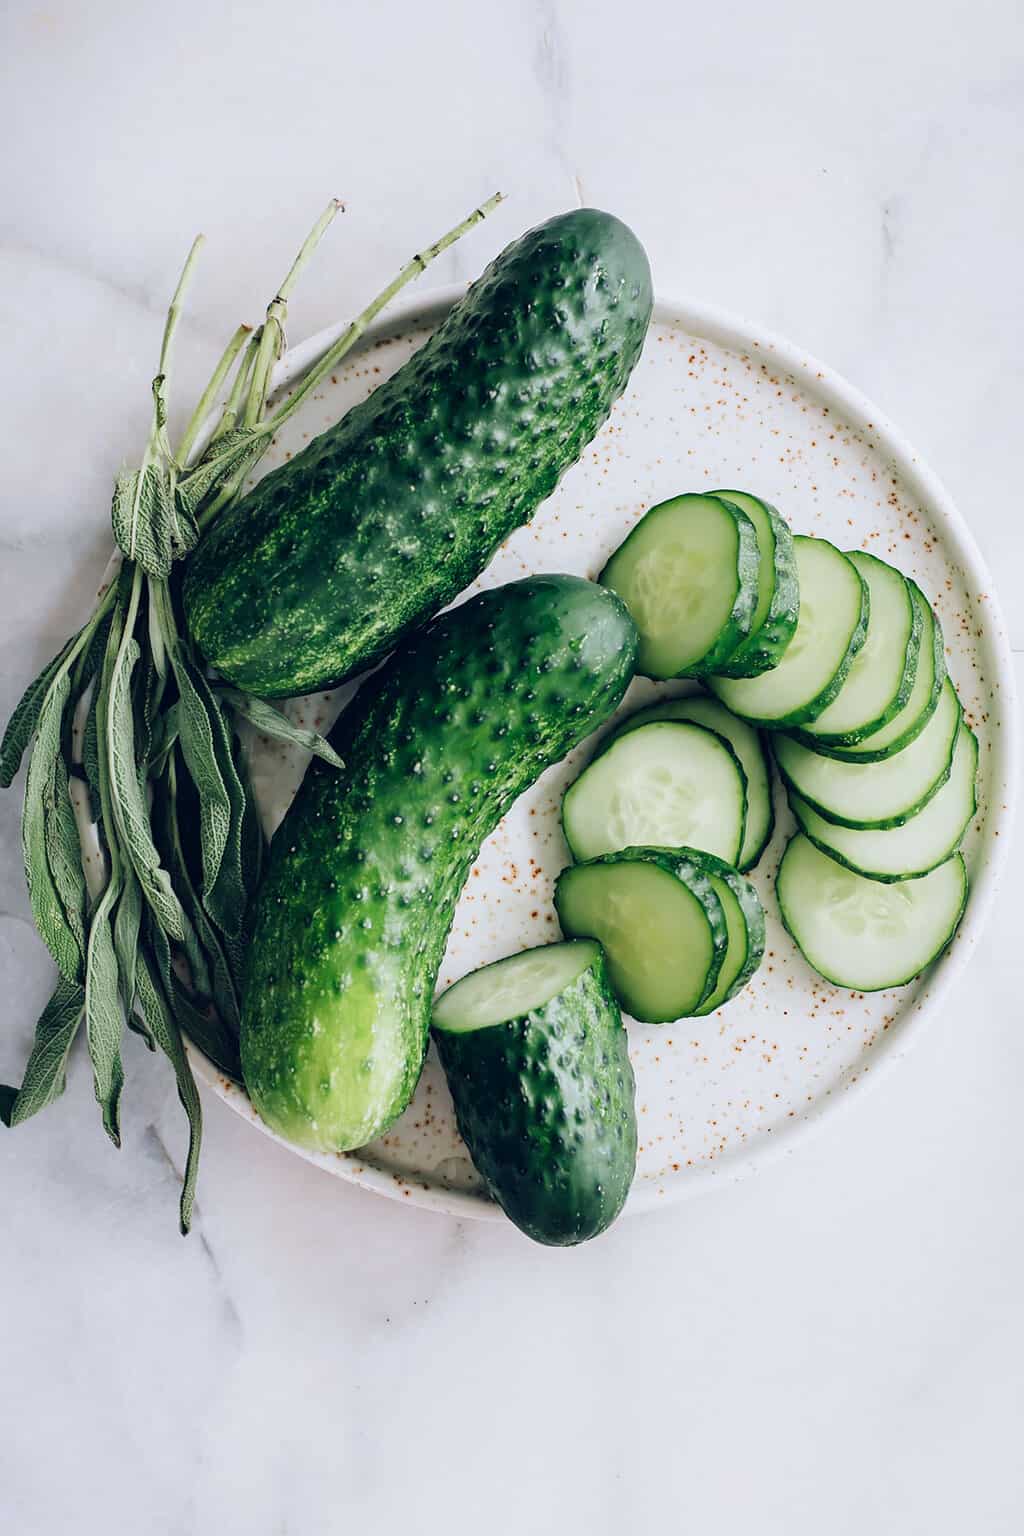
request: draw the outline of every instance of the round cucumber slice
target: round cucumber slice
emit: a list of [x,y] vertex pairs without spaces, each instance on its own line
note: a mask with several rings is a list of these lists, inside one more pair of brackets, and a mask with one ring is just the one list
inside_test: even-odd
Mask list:
[[579,861],[635,845],[703,849],[735,864],[744,841],[746,808],[746,778],[735,752],[722,736],[690,721],[656,721],[623,734],[595,759],[565,792],[562,808],[563,829],[574,858]]
[[796,793],[790,794],[790,805],[801,829],[817,847],[847,867],[871,879],[885,882],[919,878],[943,862],[955,851],[975,814],[978,743],[972,732],[961,723],[949,778],[927,804],[903,825],[888,829],[858,829],[838,826],[822,817]]
[[748,637],[719,668],[719,675],[731,677],[752,677],[777,666],[796,629],[799,613],[799,585],[792,533],[784,519],[770,503],[748,493],[722,489],[713,493],[739,507],[752,520],[757,537],[760,557],[757,601]]
[[799,580],[800,604],[797,628],[778,665],[772,670],[750,679],[710,678],[709,688],[730,710],[755,724],[774,729],[803,724],[818,717],[837,695],[865,638],[870,601],[865,584],[853,563],[826,540],[797,536],[793,540]]
[[706,675],[727,659],[748,635],[758,599],[759,556],[756,532],[750,518],[736,506],[711,495],[684,494],[650,509],[613,555],[598,580],[619,594],[632,614],[640,635],[638,672],[656,679]]
[[[700,693],[678,698],[664,700],[640,710],[624,719],[608,739],[606,746],[627,732],[659,720],[687,720],[706,727],[727,740],[737,756],[746,779],[746,821],[743,842],[736,864],[741,871],[748,871],[756,864],[772,835],[774,827],[774,813],[771,774],[767,755],[758,730],[736,716],[717,700]],[[688,846],[695,846],[692,838],[687,840]]]
[[760,899],[752,883],[737,871],[719,860],[703,854],[700,861],[705,867],[722,902],[728,934],[727,952],[714,990],[696,1011],[695,1016],[708,1016],[729,1001],[746,985],[761,963],[765,946],[765,918]]
[[528,1014],[545,1006],[552,998],[569,988],[582,973],[594,964],[600,947],[592,940],[579,940],[533,948],[483,967],[467,975],[443,993],[434,1006],[432,1020],[434,1029],[458,1033],[491,1027]]
[[611,985],[624,1009],[637,1021],[663,1024],[694,1013],[715,989],[729,943],[723,904],[700,860],[683,850],[632,848],[565,869],[555,884],[555,905],[564,934],[596,938],[605,952]]
[[820,815],[838,825],[855,828],[883,828],[900,826],[918,813],[948,780],[961,719],[961,708],[952,683],[947,679],[936,711],[922,733],[899,754],[876,763],[852,763],[820,755],[789,736],[780,735],[774,742],[775,759],[785,783]]
[[866,640],[854,660],[842,688],[831,704],[800,733],[812,747],[820,743],[841,746],[855,744],[889,722],[907,703],[916,677],[922,623],[920,611],[902,574],[889,564],[860,550],[847,552],[869,591],[869,619]]
[[922,878],[887,884],[865,878],[834,861],[799,833],[788,843],[775,880],[782,920],[808,962],[827,981],[862,993],[901,986],[912,980],[944,950],[952,938],[964,910],[968,886],[963,856],[957,853]]
[[921,631],[916,672],[912,689],[905,705],[890,721],[855,745],[847,747],[834,747],[820,740],[813,740],[815,750],[845,761],[869,762],[882,761],[902,750],[919,735],[935,712],[946,676],[944,641],[940,623],[920,588],[908,577],[907,582],[921,620]]

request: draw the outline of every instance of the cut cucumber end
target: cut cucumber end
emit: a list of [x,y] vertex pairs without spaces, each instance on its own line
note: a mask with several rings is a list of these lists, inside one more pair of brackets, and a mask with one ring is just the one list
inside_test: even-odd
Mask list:
[[624,733],[599,755],[569,788],[563,800],[563,829],[575,859],[584,860],[633,846],[690,847],[707,851],[735,864],[745,839],[746,779],[738,759],[728,742],[702,725],[687,721],[656,721]]
[[841,987],[866,992],[907,985],[943,952],[958,926],[967,898],[967,875],[962,855],[956,854],[922,878],[888,885],[868,879],[842,866],[815,847],[805,835],[798,833],[787,846],[775,881],[783,922],[811,966],[825,979]]
[[540,1009],[554,997],[567,989],[595,960],[600,948],[594,940],[582,939],[542,946],[500,960],[471,973],[452,985],[436,1001],[433,1011],[433,1027],[450,1033],[465,1033],[498,1025]]
[[770,504],[752,494],[728,489],[711,493],[736,506],[749,517],[754,526],[760,557],[757,601],[749,635],[719,668],[720,675],[739,678],[756,676],[778,665],[797,627],[800,605],[798,576],[792,534],[781,514]]
[[555,902],[563,931],[572,936],[589,936],[599,941],[605,952],[610,982],[624,1009],[638,1020],[651,1023],[670,1022],[694,1012],[715,987],[727,948],[726,920],[721,903],[707,880],[713,906],[672,871],[673,852],[663,850],[664,863],[648,861],[644,854],[659,856],[657,850],[644,850],[640,856],[600,860],[564,870],[556,885]]
[[638,671],[655,679],[701,674],[727,658],[749,632],[758,597],[759,554],[753,522],[737,507],[714,496],[691,494],[677,497],[651,508],[613,556],[598,579],[618,593],[630,610],[640,634]]

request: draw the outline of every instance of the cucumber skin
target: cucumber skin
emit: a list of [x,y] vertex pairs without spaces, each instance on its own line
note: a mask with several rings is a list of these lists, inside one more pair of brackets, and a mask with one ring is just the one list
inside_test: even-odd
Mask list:
[[604,422],[640,355],[653,303],[647,255],[630,230],[611,215],[584,208],[549,220],[505,249],[413,357],[393,376],[293,459],[274,470],[212,528],[189,560],[184,587],[186,622],[209,664],[247,692],[269,697],[307,693],[342,680],[376,662],[403,636],[456,597],[485,566],[500,543],[531,516]]
[[[928,607],[931,614],[932,624],[931,640],[933,653],[934,673],[931,695],[926,706],[906,730],[887,747],[874,751],[860,751],[826,745],[815,738],[794,732],[803,743],[819,753],[837,760],[863,763],[884,761],[912,743],[925,727],[937,708],[947,674],[943,633],[939,619],[918,585],[907,576],[908,584]],[[926,642],[922,635],[921,646]],[[918,664],[920,666],[920,646]]]
[[[715,856],[694,850],[691,856],[702,861],[707,872],[718,876],[732,891],[742,911],[747,931],[748,946],[745,961],[732,985],[717,1006],[722,1008],[745,987],[759,968],[764,954],[766,939],[766,926],[764,909],[756,889],[743,873]],[[707,1016],[710,997],[702,1003],[694,1016],[698,1017]]]
[[604,1232],[622,1209],[634,1175],[637,1147],[634,1077],[619,1008],[609,986],[602,952],[595,960],[565,991],[520,1018],[472,1031],[453,1032],[434,1027],[433,1034],[452,1095],[459,1131],[491,1193],[517,1227],[533,1240],[547,1245],[572,1245]]
[[435,620],[365,683],[330,738],[347,765],[342,773],[316,760],[271,845],[268,870],[256,900],[242,1011],[241,1052],[246,1087],[263,1120],[287,1139],[320,1150],[347,1150],[380,1135],[403,1111],[419,1077],[430,1021],[432,995],[456,903],[481,843],[518,795],[613,711],[632,677],[638,639],[627,611],[613,595],[575,576],[539,576],[484,593]]
[[[774,535],[774,590],[768,613],[762,625],[748,636],[718,670],[719,675],[735,678],[756,676],[777,666],[796,629],[799,616],[799,584],[792,533],[784,518],[771,503],[757,496],[758,501],[769,517]],[[712,494],[728,501],[737,492],[720,489]]]
[[[554,889],[554,904],[563,932],[567,938],[589,937],[601,942],[597,935],[579,933],[567,929],[563,920],[560,895],[565,883],[571,880],[575,871],[596,866],[635,862],[646,862],[655,865],[685,885],[704,910],[712,933],[713,957],[702,994],[695,1005],[698,1009],[713,994],[726,953],[728,938],[725,917],[721,902],[701,861],[707,856],[695,849],[642,846],[633,846],[625,849],[601,855],[566,868],[557,877]],[[676,1018],[645,1018],[632,1014],[639,1022],[657,1024],[676,1022]],[[629,1012],[628,1002],[620,996],[619,1003]]]

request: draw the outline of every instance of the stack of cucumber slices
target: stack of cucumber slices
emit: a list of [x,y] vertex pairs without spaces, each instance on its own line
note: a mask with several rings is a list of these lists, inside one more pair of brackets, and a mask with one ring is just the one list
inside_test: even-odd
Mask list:
[[541,1242],[575,1242],[604,1229],[621,1208],[632,1177],[637,1145],[633,1085],[620,1010],[652,1025],[714,1013],[748,984],[765,954],[765,912],[750,877],[774,833],[772,758],[797,823],[774,877],[781,918],[810,965],[831,983],[860,992],[901,986],[916,977],[949,944],[964,910],[968,884],[960,844],[974,815],[978,746],[946,671],[941,626],[922,590],[883,559],[792,533],[776,509],[753,495],[732,490],[677,497],[650,510],[612,557],[599,579],[625,601],[639,632],[638,671],[655,680],[697,679],[704,691],[658,700],[617,723],[564,796],[561,821],[573,862],[556,880],[555,904],[566,941],[509,958],[461,980],[434,1005],[434,1035],[449,1078],[460,1129],[495,1198],[523,1230]]

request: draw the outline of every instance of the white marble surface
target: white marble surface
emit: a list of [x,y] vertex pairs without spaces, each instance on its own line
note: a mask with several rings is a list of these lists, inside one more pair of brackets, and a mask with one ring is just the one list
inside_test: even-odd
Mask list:
[[[313,1536],[337,1532],[589,1532],[1008,1533],[1020,1530],[1024,1263],[1024,1175],[1019,1106],[1024,1057],[1018,851],[1001,905],[969,971],[906,1065],[796,1157],[694,1203],[625,1223],[588,1249],[552,1254],[497,1226],[473,1226],[380,1200],[326,1177],[254,1133],[211,1098],[195,1236],[178,1239],[173,1213],[183,1136],[171,1083],[129,1044],[123,1152],[104,1140],[81,1059],[62,1104],[0,1142],[4,1244],[0,1283],[0,1517],[18,1536],[147,1530],[157,1536]],[[224,5],[10,0],[0,23],[4,126],[0,315],[5,470],[0,498],[0,708],[6,714],[26,674],[62,639],[105,560],[110,477],[139,448],[164,299],[195,228],[211,238],[181,346],[183,393],[193,390],[226,327],[256,312],[313,213],[333,193],[349,205],[292,310],[295,336],[344,314],[418,244],[498,185],[510,202],[426,280],[465,275],[525,225],[582,197],[627,217],[648,244],[659,285],[755,316],[830,360],[899,421],[955,493],[997,575],[1024,686],[1024,526],[1018,510],[1024,219],[1024,22],[1017,0],[866,0],[854,10],[787,0],[692,6],[655,0],[347,7],[330,0]],[[49,974],[22,892],[15,796],[0,798],[0,962],[5,999],[0,1079],[17,1072]]]

